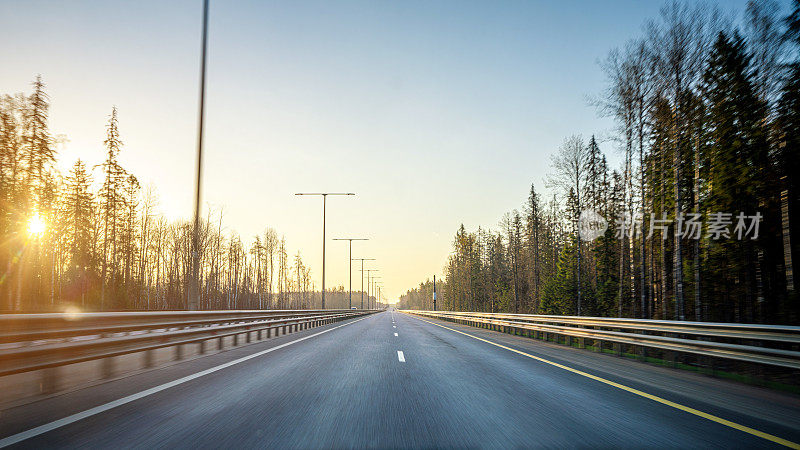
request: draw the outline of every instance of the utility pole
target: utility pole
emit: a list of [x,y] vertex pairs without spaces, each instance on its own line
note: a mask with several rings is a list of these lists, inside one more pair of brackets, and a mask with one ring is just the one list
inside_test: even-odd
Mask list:
[[322,294],[321,309],[325,309],[325,246],[326,238],[325,240],[326,223],[325,219],[326,215],[326,200],[328,195],[347,196],[354,196],[354,193],[334,193],[326,192],[324,193],[296,193],[295,196],[307,196],[311,195],[323,197],[323,234],[322,236],[323,240],[322,251]]
[[203,5],[203,15],[202,38],[199,107],[197,155],[194,215],[194,227],[191,238],[192,260],[192,272],[188,290],[187,307],[188,310],[197,310],[199,307],[199,234],[202,164],[203,140],[205,83],[206,67],[207,41],[208,18],[209,0],[204,0]]
[[352,309],[352,249],[352,240],[368,240],[368,238],[335,238],[332,240],[345,240],[349,241],[349,301],[349,308],[347,309]]

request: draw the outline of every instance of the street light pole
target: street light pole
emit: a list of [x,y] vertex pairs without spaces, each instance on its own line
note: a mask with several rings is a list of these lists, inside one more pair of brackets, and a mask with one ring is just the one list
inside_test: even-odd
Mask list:
[[[364,284],[363,273],[362,273],[361,282],[361,304],[360,309],[364,309]],[[360,260],[361,262],[361,272],[363,272],[364,272],[364,261],[373,261],[376,259],[374,258],[354,258],[356,259],[351,259],[351,263],[355,260]]]
[[383,286],[381,282],[377,282],[376,285],[376,289],[377,293],[376,294],[375,307],[377,310],[377,303],[379,303],[381,298],[381,290],[382,286]]
[[349,241],[349,301],[349,309],[352,309],[352,240],[369,240],[366,238],[335,238],[332,240],[345,240]]
[[325,246],[326,238],[325,240],[326,224],[326,200],[328,195],[349,196],[354,196],[354,193],[336,193],[326,192],[324,193],[295,193],[296,196],[312,195],[321,196],[323,197],[323,234],[322,257],[322,302],[321,309],[325,309]]
[[[376,294],[378,283],[375,279],[382,278],[381,276],[372,276],[371,292],[374,297]],[[377,308],[377,296],[373,302],[373,306]]]
[[436,275],[433,275],[433,310],[436,311]]
[[[361,269],[362,272],[366,272],[367,276],[367,286],[368,290],[367,294],[368,308],[369,310],[371,284],[370,273],[371,272],[380,271],[377,269],[366,269],[368,270]],[[362,284],[363,282],[363,273],[362,274]]]
[[198,130],[198,148],[197,153],[195,197],[194,214],[194,227],[191,239],[192,255],[192,272],[188,290],[187,307],[188,310],[197,310],[199,306],[199,225],[201,190],[202,161],[203,143],[205,83],[206,67],[207,41],[208,18],[209,0],[204,0],[203,5],[203,16],[202,39],[200,84]]

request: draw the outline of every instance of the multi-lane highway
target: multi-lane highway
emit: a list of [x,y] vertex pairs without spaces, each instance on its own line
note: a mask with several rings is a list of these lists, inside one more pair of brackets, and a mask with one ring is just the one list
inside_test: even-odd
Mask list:
[[475,328],[388,311],[362,318],[316,328],[129,376],[0,412],[0,444],[30,448],[63,447],[218,448],[467,447],[762,447],[800,444],[800,397],[695,374]]

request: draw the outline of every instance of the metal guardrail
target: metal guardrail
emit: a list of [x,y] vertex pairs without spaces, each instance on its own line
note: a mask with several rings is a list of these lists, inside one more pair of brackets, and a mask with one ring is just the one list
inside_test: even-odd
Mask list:
[[557,337],[564,337],[568,345],[572,345],[572,338],[578,338],[578,347],[585,348],[587,339],[592,341],[596,351],[602,351],[605,342],[613,343],[616,354],[621,352],[622,345],[635,346],[643,354],[650,349],[775,366],[800,370],[800,326],[696,322],[590,317],[458,312],[420,311],[404,310],[408,313],[501,331],[527,334],[531,337],[548,339],[548,333]]
[[0,376],[10,375],[134,353],[146,352],[146,366],[152,364],[151,350],[168,347],[176,347],[176,358],[181,358],[182,346],[186,344],[199,344],[199,353],[205,353],[207,341],[216,340],[218,348],[222,349],[224,338],[233,336],[233,345],[238,345],[241,336],[249,343],[254,334],[257,340],[308,328],[374,313],[370,310],[306,310],[300,311],[285,310],[281,311],[190,311],[51,314],[16,314],[0,315]]

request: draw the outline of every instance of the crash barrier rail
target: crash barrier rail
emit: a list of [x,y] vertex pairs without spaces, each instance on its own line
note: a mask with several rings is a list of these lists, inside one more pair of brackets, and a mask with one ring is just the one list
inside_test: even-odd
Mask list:
[[216,340],[218,350],[223,349],[223,338],[233,337],[233,346],[238,345],[240,337],[250,344],[254,335],[257,340],[340,321],[373,313],[371,310],[303,310],[257,311],[238,310],[234,311],[183,311],[147,312],[15,314],[0,315],[0,377],[100,359],[108,361],[104,370],[111,371],[110,361],[112,357],[145,351],[145,366],[152,366],[152,350],[175,346],[175,359],[181,359],[183,345],[198,344],[200,354],[206,353],[208,341]]
[[633,346],[642,357],[647,356],[647,349],[662,351],[674,359],[675,354],[689,354],[704,357],[774,366],[795,370],[800,368],[800,326],[700,322],[591,317],[436,311],[422,311],[406,310],[411,314],[516,334],[526,334],[530,337],[548,340],[552,334],[557,342],[563,337],[566,344],[572,346],[576,337],[580,348],[586,348],[586,340],[591,340],[595,351],[602,351],[610,342],[615,353],[622,354],[622,346]]

